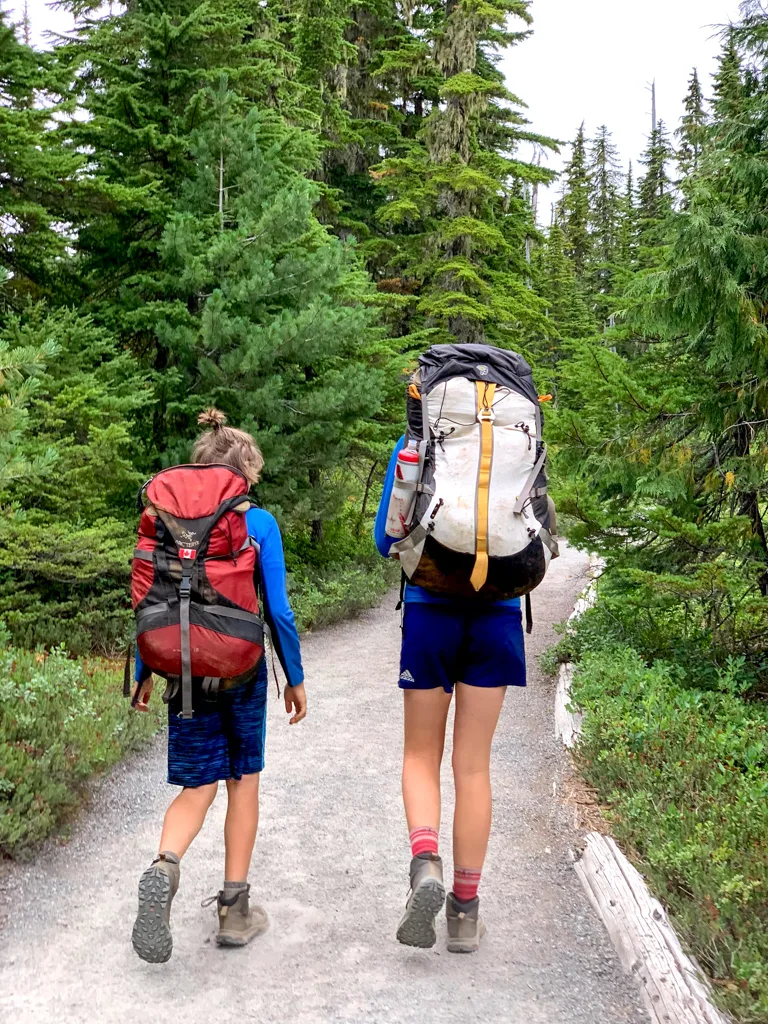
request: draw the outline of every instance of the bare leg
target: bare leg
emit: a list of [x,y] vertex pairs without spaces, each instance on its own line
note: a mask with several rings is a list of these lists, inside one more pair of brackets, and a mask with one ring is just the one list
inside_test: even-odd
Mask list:
[[225,879],[229,881],[247,881],[259,820],[259,787],[260,773],[245,775],[239,780],[231,779],[227,781],[228,805],[224,828],[225,848]]
[[181,859],[202,827],[207,813],[215,798],[218,787],[218,782],[206,786],[184,788],[171,804],[166,813],[159,848],[160,852],[171,852]]
[[473,687],[460,683],[456,687],[456,710],[454,728],[453,767],[456,795],[453,835],[454,864],[479,870],[484,864],[491,824],[492,802],[490,775],[490,755],[492,742],[506,691],[506,687],[490,688]]
[[402,790],[408,827],[410,831],[421,826],[427,826],[439,831],[441,811],[440,780],[440,769],[444,748],[446,721],[452,695],[440,688],[430,690],[404,690],[404,704],[405,738],[402,780]]

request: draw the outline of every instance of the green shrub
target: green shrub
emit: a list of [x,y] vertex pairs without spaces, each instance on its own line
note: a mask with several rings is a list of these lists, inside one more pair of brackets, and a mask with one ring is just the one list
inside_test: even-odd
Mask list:
[[102,660],[70,660],[63,648],[56,648],[48,655],[20,650],[9,646],[7,633],[0,623],[0,855],[23,857],[33,846],[63,825],[87,796],[87,782],[93,774],[108,769],[127,752],[137,747],[157,730],[159,721],[155,714],[146,715],[134,713],[121,695],[121,674],[118,666]]
[[340,517],[325,525],[321,542],[312,542],[308,533],[288,534],[285,538],[286,561],[289,577],[289,595],[300,630],[316,629],[339,621],[375,604],[387,590],[397,585],[400,570],[395,562],[382,559],[375,547],[372,534],[372,516],[375,506],[363,515],[355,498],[349,498]]
[[753,680],[743,678],[743,662],[734,659],[708,679],[708,689],[697,688],[683,669],[658,660],[650,667],[634,649],[600,638],[596,627],[606,616],[598,614],[587,615],[568,643],[580,661],[574,682],[574,700],[586,710],[584,738],[577,753],[581,768],[605,806],[615,834],[632,852],[656,893],[670,906],[678,927],[694,954],[713,979],[724,1006],[743,1022],[768,1022],[768,707],[743,699]]
[[311,630],[337,622],[375,604],[385,592],[397,583],[398,571],[394,563],[388,563],[379,557],[378,562],[351,562],[344,566],[334,566],[325,572],[310,570],[291,579],[290,597],[300,630]]

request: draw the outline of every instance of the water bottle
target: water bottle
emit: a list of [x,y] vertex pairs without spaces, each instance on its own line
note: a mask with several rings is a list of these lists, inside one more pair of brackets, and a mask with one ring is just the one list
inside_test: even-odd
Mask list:
[[399,452],[396,465],[395,475],[386,524],[386,532],[389,537],[400,539],[405,538],[416,495],[415,485],[420,481],[420,459],[417,441],[411,440],[407,447]]

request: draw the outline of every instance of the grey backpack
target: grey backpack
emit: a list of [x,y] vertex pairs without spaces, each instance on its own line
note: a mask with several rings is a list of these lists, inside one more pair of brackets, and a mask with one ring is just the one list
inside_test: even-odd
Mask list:
[[547,450],[542,438],[543,417],[530,366],[520,354],[484,345],[437,345],[423,355],[407,390],[407,441],[418,441],[420,471],[407,524],[407,536],[393,545],[390,553],[398,555],[407,580],[437,594],[494,601],[526,595],[542,582],[551,558],[559,554],[553,535],[545,469]]

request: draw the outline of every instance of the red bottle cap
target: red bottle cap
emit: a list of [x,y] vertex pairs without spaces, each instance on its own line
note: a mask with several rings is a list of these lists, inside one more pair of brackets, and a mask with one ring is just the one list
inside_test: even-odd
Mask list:
[[398,455],[398,460],[406,463],[415,464],[420,461],[419,453],[416,451],[408,449],[402,449]]

